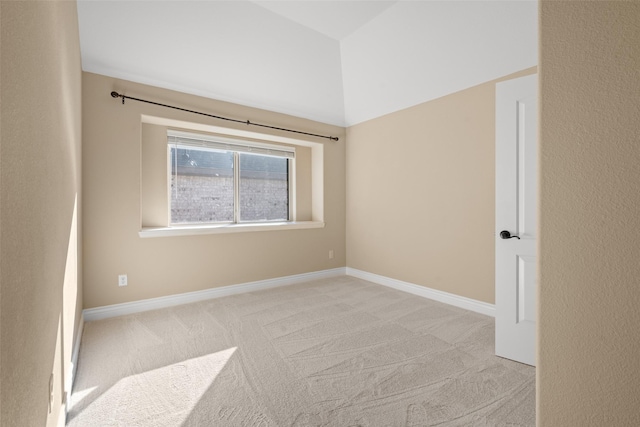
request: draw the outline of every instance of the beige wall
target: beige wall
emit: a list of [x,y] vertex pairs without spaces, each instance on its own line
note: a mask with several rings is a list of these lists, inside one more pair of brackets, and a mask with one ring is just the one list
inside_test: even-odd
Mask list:
[[[309,272],[345,266],[345,190],[344,129],[280,114],[194,96],[88,73],[83,73],[83,122],[84,250],[84,308],[88,308]],[[252,232],[174,237],[140,238],[138,232],[141,226],[141,149],[142,115],[163,119],[227,127],[226,122],[129,100],[124,104],[108,95],[114,90],[132,96],[239,119],[316,133],[340,136],[339,143],[310,137],[309,141],[324,143],[324,229]],[[117,275],[127,273],[129,286],[117,287]],[[335,258],[329,261],[328,250],[334,250]],[[235,129],[246,129],[246,125],[231,125]]]
[[[0,230],[1,332],[0,425],[5,426],[33,426],[56,425],[61,414],[64,379],[69,377],[72,345],[80,317],[81,303],[80,261],[79,257],[80,227],[78,211],[80,190],[81,96],[81,71],[76,6],[75,2],[9,2],[1,1],[1,92],[0,209],[2,221]],[[54,373],[54,402],[49,414],[49,378]]]
[[540,11],[540,159],[540,236],[538,358],[538,420],[540,426],[640,426],[640,33],[640,2],[568,2],[542,1]]
[[495,143],[495,82],[534,73],[536,67],[348,128],[347,137],[347,263],[350,267],[490,303],[494,303]]
[[[325,144],[325,229],[140,239],[140,115],[144,113],[190,120],[187,116],[129,102],[124,106],[107,95],[113,89],[228,115],[319,132],[340,133],[340,129],[303,120],[89,74],[84,75],[86,201],[80,200],[80,67],[75,2],[1,2],[0,259],[0,425],[54,425],[61,408],[63,377],[69,374],[69,357],[80,311],[80,205],[86,209],[85,250],[86,308],[345,265],[345,186],[344,141]],[[541,146],[538,395],[539,426],[634,425],[640,423],[638,278],[640,274],[640,192],[639,108],[640,90],[640,4],[631,2],[542,2],[540,16]],[[347,149],[348,266],[493,303],[493,81],[476,87],[350,128]],[[54,407],[48,415],[48,382],[54,372]],[[118,273],[129,273],[130,286],[118,289],[115,281]],[[327,260],[328,249],[336,250],[336,260]]]

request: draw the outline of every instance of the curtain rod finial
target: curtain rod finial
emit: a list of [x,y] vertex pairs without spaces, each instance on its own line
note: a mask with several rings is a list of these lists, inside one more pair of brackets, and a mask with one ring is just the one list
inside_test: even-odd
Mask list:
[[111,92],[111,97],[114,98],[122,98],[122,105],[124,105],[124,95],[120,95],[119,93],[114,90],[115,91]]
[[115,98],[121,97],[122,99],[122,103],[124,106],[125,102],[125,97],[124,95],[120,95],[118,92],[114,91],[112,91],[111,94],[112,97]]

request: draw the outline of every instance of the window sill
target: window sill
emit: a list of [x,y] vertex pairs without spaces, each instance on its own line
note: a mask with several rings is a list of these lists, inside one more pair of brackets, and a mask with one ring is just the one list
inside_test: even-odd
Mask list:
[[302,229],[324,228],[324,222],[314,221],[302,221],[298,222],[257,223],[235,224],[209,225],[196,225],[160,227],[144,227],[139,232],[139,236],[143,238],[196,235],[247,232]]

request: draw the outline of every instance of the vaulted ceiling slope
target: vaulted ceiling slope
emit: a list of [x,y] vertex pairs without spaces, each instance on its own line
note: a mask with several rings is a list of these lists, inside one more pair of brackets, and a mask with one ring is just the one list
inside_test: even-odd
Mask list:
[[537,64],[537,2],[531,1],[163,1],[107,1],[79,0],[78,7],[83,70],[87,71],[338,125],[348,126],[421,103]]

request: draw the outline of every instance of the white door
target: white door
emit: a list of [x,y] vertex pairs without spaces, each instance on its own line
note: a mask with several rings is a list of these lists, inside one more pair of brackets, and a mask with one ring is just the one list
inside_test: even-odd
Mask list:
[[496,284],[496,355],[535,366],[537,274],[536,270],[537,221],[537,74],[496,84]]

